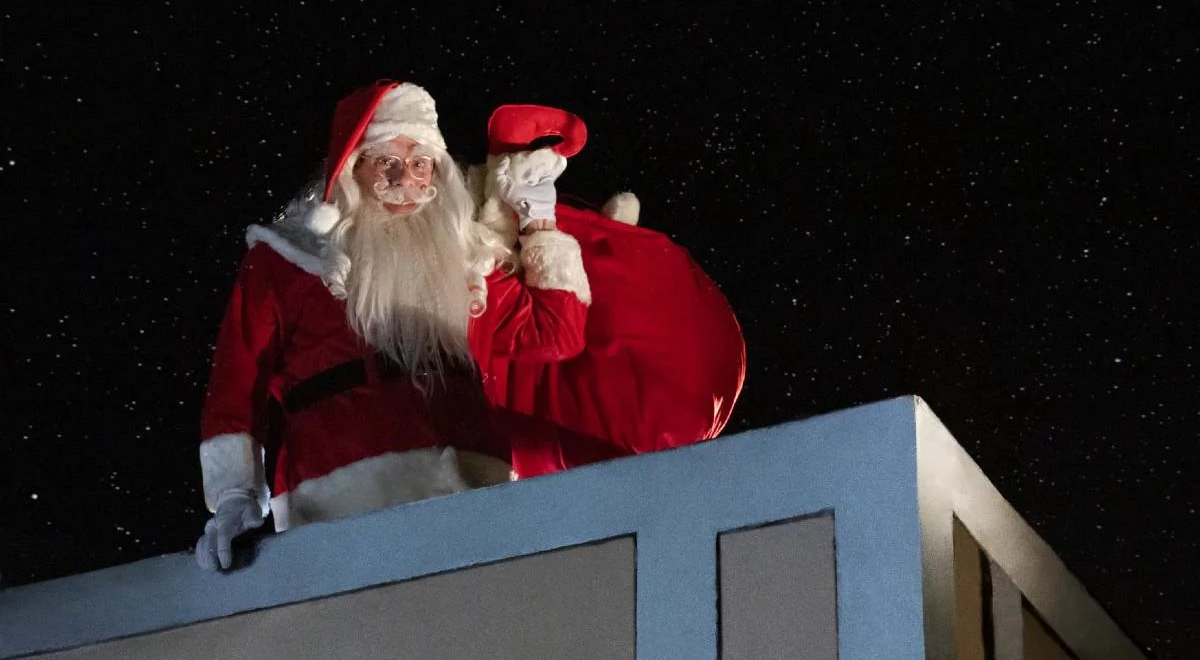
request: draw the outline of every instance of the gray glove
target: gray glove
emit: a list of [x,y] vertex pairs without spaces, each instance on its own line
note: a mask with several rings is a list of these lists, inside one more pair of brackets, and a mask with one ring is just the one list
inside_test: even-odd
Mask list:
[[206,525],[204,534],[197,543],[195,551],[196,560],[200,567],[210,572],[229,568],[233,565],[232,540],[247,531],[260,527],[263,523],[262,509],[251,491],[247,490],[232,490],[221,495],[216,512]]
[[523,231],[534,220],[556,221],[555,210],[557,195],[554,183],[566,166],[566,159],[548,152],[549,157],[538,154],[532,158],[521,158],[527,154],[517,154],[515,166],[513,156],[503,156],[496,165],[494,174],[498,190],[503,200],[519,214],[519,229]]

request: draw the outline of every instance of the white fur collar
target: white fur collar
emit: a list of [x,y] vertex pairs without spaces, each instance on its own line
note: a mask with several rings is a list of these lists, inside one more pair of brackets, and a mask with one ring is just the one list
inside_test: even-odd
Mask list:
[[319,179],[309,183],[300,194],[293,198],[270,225],[251,225],[246,232],[246,241],[249,248],[260,242],[269,246],[288,261],[306,272],[320,276],[324,269],[321,253],[325,241],[310,225],[308,219],[315,207],[321,204],[319,197],[323,182]]
[[247,246],[252,247],[258,243],[265,243],[285,259],[308,273],[320,276],[323,272],[323,261],[318,251],[310,252],[295,241],[291,234],[282,229],[278,223],[270,225],[252,225],[247,228],[246,235]]

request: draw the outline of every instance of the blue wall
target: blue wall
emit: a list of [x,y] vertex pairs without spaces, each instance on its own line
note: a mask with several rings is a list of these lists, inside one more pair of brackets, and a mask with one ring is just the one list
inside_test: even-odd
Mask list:
[[329,595],[621,535],[637,535],[637,646],[639,658],[717,658],[716,536],[720,532],[833,509],[835,521],[840,659],[859,660],[923,658],[921,559],[916,487],[915,400],[908,396],[668,452],[624,459],[512,484],[407,505],[355,518],[298,528],[262,542],[256,562],[247,569],[219,576],[201,572],[188,554],[173,555],[0,592],[0,658],[76,646]]

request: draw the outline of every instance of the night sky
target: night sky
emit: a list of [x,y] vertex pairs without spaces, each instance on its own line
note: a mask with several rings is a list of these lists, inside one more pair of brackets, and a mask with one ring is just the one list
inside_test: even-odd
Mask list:
[[217,328],[250,223],[268,220],[319,168],[334,102],[354,88],[385,76],[416,82],[435,95],[451,152],[467,162],[483,161],[486,117],[501,103],[542,103],[574,110],[589,123],[590,143],[571,164],[557,188],[599,203],[618,190],[633,190],[643,202],[642,225],[670,234],[718,281],[743,323],[750,359],[747,386],[728,432],[760,427],[902,394],[922,395],[996,485],[1139,644],[1166,659],[1200,647],[1197,480],[1200,463],[1200,223],[1200,43],[1196,0],[1121,8],[1092,2],[996,3],[779,2],[772,7],[642,8],[619,2],[530,12],[494,5],[309,2],[296,3],[131,3],[124,9],[85,9],[75,2],[5,2],[0,10],[0,67],[5,109],[0,154],[7,232],[3,433],[0,443],[0,570],[10,586],[188,549],[205,522],[197,455],[198,417]]

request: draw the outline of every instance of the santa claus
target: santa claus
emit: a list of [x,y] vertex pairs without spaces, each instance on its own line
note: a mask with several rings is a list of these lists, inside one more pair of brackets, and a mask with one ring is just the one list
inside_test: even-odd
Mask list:
[[738,325],[722,294],[682,249],[661,234],[637,226],[638,202],[630,193],[616,196],[601,213],[558,203],[555,181],[586,140],[586,126],[572,113],[541,106],[502,106],[489,121],[489,163],[464,175],[445,150],[433,99],[416,85],[382,81],[347,96],[335,110],[324,177],[272,224],[249,227],[244,259],[220,330],[202,421],[201,461],[206,505],[214,514],[196,548],[197,561],[208,570],[232,564],[231,541],[273,515],[278,530],[620,456],[684,445],[713,437],[723,428],[740,391],[745,370],[745,348]]
[[[434,100],[420,86],[383,81],[347,96],[336,108],[323,188],[316,203],[296,203],[280,223],[248,229],[250,248],[242,263],[219,334],[202,419],[201,463],[206,504],[214,514],[195,550],[204,568],[230,567],[232,538],[261,525],[269,509],[279,530],[509,479],[510,447],[493,426],[474,355],[499,355],[536,362],[562,360],[581,352],[590,292],[577,241],[554,228],[554,178],[518,182],[500,175],[507,205],[524,211],[519,258],[474,221],[476,206],[438,128]],[[504,259],[515,259],[522,274],[498,266]],[[273,472],[272,489],[267,487],[265,473]],[[273,457],[269,471],[263,454]]]

